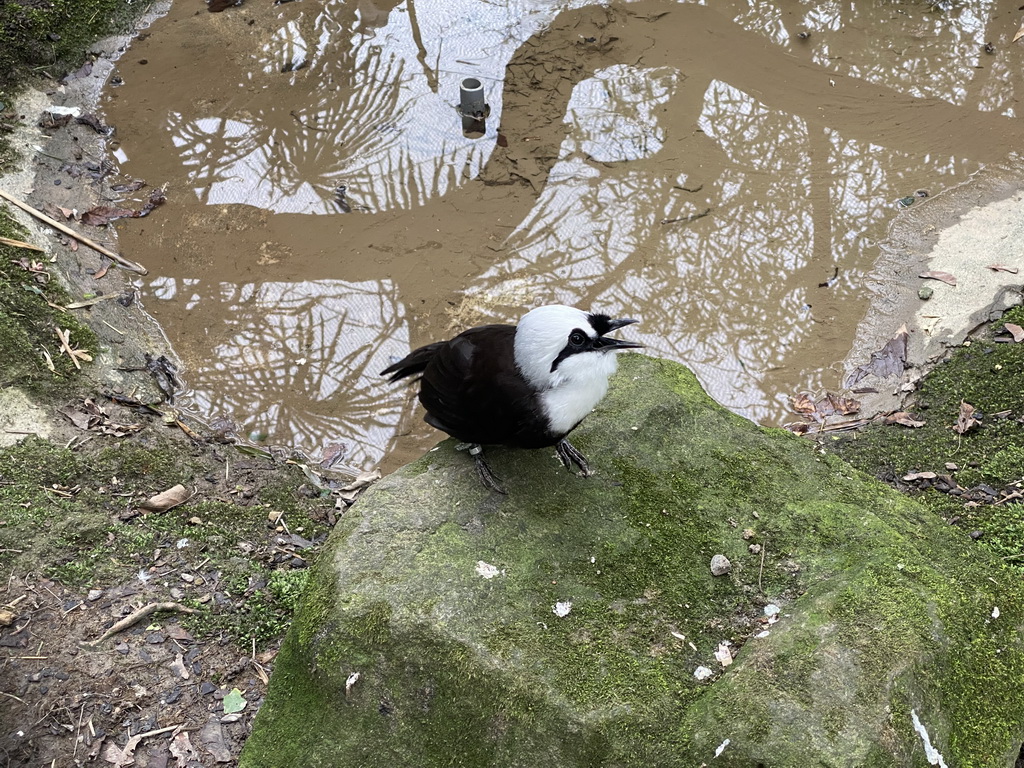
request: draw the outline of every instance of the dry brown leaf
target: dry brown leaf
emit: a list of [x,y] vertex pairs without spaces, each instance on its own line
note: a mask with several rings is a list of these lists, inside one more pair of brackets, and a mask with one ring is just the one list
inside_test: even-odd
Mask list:
[[994,264],[986,266],[989,269],[998,272],[1007,272],[1012,274],[1016,274],[1020,271],[1017,267],[1007,266],[999,264]]
[[893,375],[901,375],[905,367],[909,334],[904,323],[893,338],[881,349],[872,353],[868,362],[854,369],[844,385],[849,389],[866,376],[873,375],[883,379]]
[[884,423],[888,425],[897,424],[913,428],[923,427],[926,422],[915,419],[909,412],[900,411],[889,414],[885,417]]
[[923,472],[917,472],[905,474],[902,478],[905,481],[912,481],[924,479],[933,479],[937,476],[935,472],[929,471],[925,471]]
[[343,491],[352,491],[359,490],[370,485],[383,477],[379,469],[374,470],[361,472],[353,481],[341,489]]
[[138,505],[140,509],[159,512],[166,511],[183,503],[189,499],[191,495],[183,485],[179,484],[167,490],[154,496]]
[[1024,329],[1019,325],[1012,323],[1004,323],[1004,328],[1012,335],[1014,342],[1018,343],[1024,341]]
[[136,217],[137,213],[131,209],[121,207],[107,206],[97,206],[81,214],[81,222],[90,226],[102,226],[108,224],[117,219]]
[[[830,392],[826,394],[825,402],[832,413],[843,415],[850,415],[859,412],[861,405],[859,401],[854,398],[848,397],[843,397]],[[823,403],[818,403],[819,411],[824,411]]]
[[976,409],[968,403],[961,401],[957,424],[952,428],[958,434],[962,435],[980,423],[973,415]]
[[950,273],[942,271],[927,271],[920,274],[919,277],[929,279],[933,279],[941,281],[955,287],[957,284],[957,280],[955,276]]
[[810,415],[816,410],[815,404],[811,396],[806,393],[802,393],[792,398],[792,408],[795,412]]
[[169,746],[169,752],[177,761],[179,765],[183,766],[190,762],[198,760],[200,756],[197,750],[191,743],[188,731],[182,731],[173,737]]

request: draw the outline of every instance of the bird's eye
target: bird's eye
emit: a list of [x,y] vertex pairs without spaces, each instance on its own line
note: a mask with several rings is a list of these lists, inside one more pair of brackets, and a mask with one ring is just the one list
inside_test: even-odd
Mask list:
[[585,342],[587,338],[584,333],[578,330],[574,330],[570,335],[569,340],[572,345],[577,346],[582,346]]

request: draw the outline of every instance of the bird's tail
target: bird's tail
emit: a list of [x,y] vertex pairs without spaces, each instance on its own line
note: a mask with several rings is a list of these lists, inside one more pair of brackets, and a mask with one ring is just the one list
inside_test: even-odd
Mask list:
[[425,369],[437,351],[445,342],[436,342],[431,344],[418,348],[401,360],[385,368],[380,375],[389,377],[389,381],[394,383],[408,377],[423,373]]

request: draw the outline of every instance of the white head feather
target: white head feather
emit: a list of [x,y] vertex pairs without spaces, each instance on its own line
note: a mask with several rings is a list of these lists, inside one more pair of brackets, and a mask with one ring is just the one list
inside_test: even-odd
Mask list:
[[591,325],[588,312],[564,305],[549,305],[533,309],[521,318],[515,334],[514,349],[517,368],[532,386],[540,392],[540,398],[553,432],[567,433],[589,414],[606,393],[608,388],[608,379],[617,369],[617,356],[611,351],[594,350],[576,353],[562,359],[554,371],[551,366],[568,344],[570,335],[578,330],[595,339],[598,334]]

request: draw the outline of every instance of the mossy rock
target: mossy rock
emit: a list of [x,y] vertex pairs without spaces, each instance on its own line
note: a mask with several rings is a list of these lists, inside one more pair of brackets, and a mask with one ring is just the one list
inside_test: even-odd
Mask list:
[[[936,752],[953,766],[1012,765],[1024,738],[1024,661],[1018,630],[1024,619],[1018,578],[917,504],[788,433],[758,428],[709,401],[690,372],[676,364],[630,354],[601,408],[573,436],[598,472],[587,480],[568,474],[549,451],[489,451],[492,466],[510,488],[507,498],[487,492],[478,483],[470,460],[449,442],[371,488],[340,522],[311,577],[241,762],[242,766],[530,766],[925,766]],[[717,552],[732,560],[731,573],[715,578],[708,565]],[[736,660],[724,669],[713,655],[725,640]],[[769,625],[763,609],[770,601],[782,607],[780,621]],[[709,681],[694,676],[698,665],[717,670]]]

